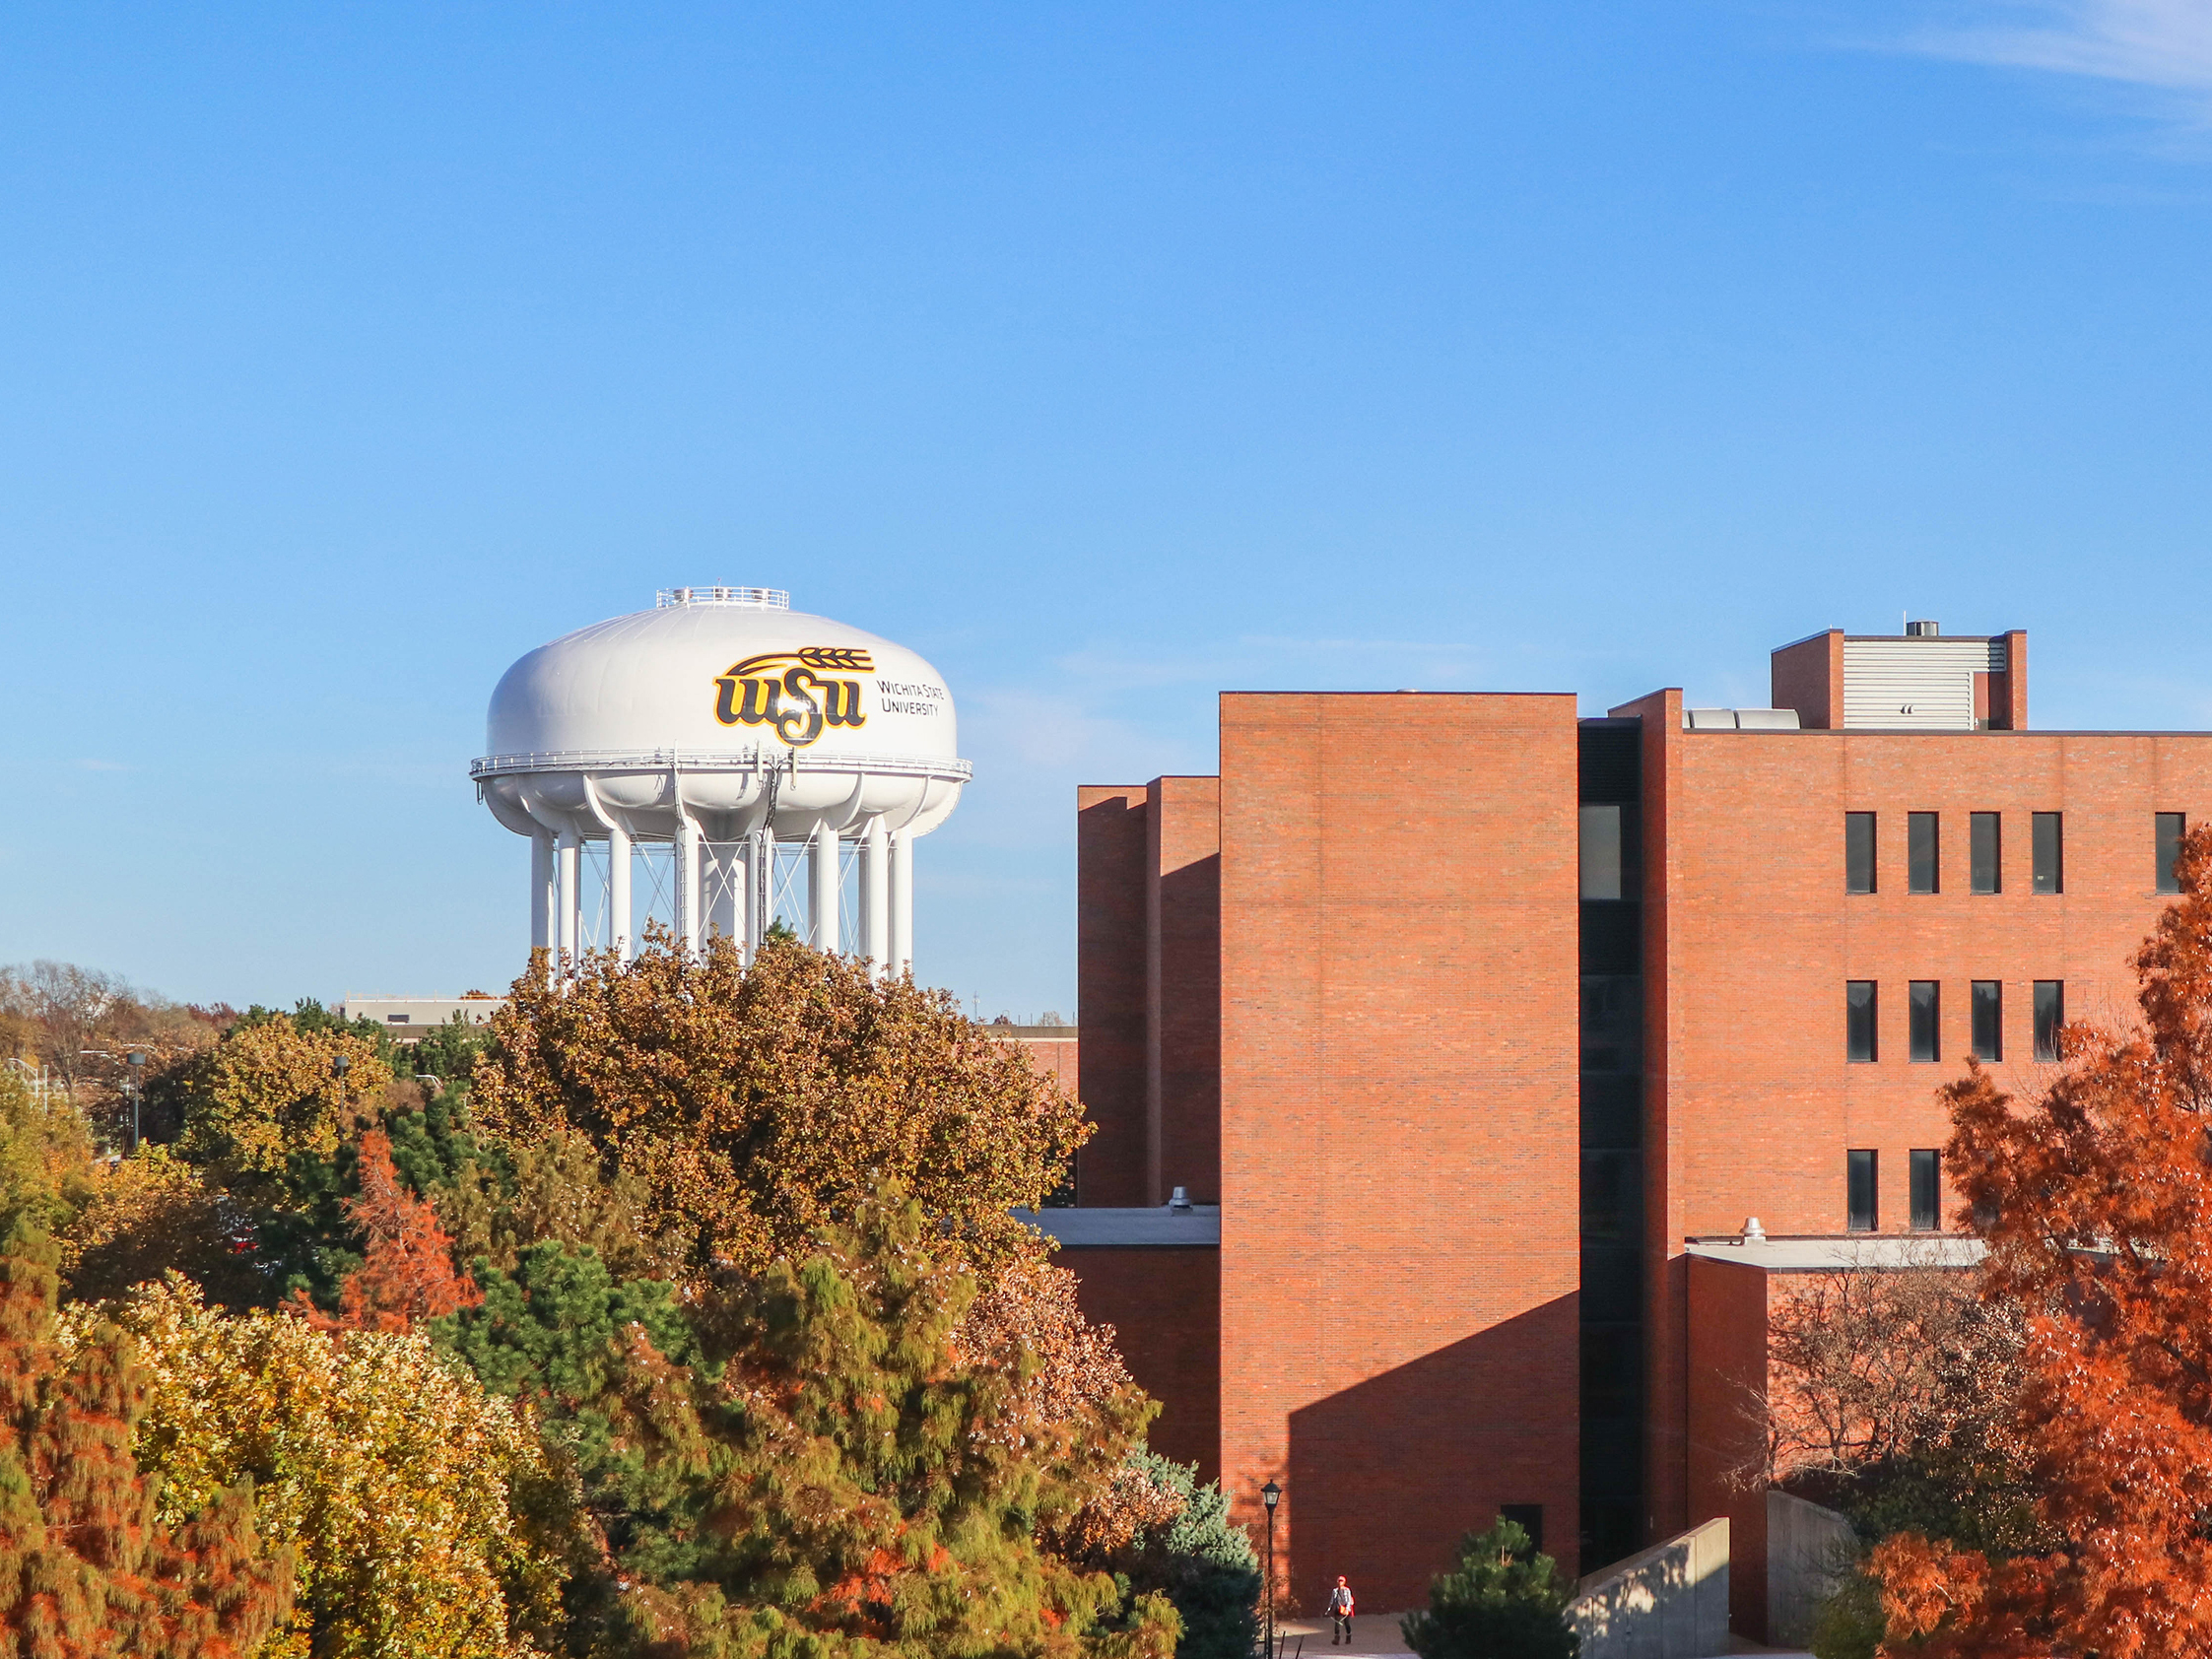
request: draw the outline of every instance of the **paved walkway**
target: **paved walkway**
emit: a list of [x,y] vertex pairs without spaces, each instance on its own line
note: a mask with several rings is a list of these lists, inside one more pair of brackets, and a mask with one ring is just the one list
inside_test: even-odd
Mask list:
[[[1399,1614],[1371,1615],[1363,1612],[1355,1618],[1353,1643],[1331,1643],[1329,1622],[1301,1617],[1279,1620],[1277,1626],[1280,1659],[1414,1659],[1402,1636]],[[1802,1651],[1760,1646],[1741,1637],[1731,1637],[1730,1652],[1737,1655],[1770,1655],[1776,1659],[1813,1659]]]
[[1354,1620],[1353,1642],[1348,1646],[1342,1643],[1331,1644],[1329,1620],[1303,1617],[1278,1621],[1281,1659],[1413,1659],[1400,1631],[1400,1613],[1373,1614],[1361,1611]]

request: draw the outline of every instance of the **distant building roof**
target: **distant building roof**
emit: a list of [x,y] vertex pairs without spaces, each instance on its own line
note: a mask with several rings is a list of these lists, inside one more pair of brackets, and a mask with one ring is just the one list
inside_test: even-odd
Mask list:
[[1976,1236],[1932,1234],[1860,1234],[1754,1237],[1748,1240],[1736,1235],[1694,1237],[1687,1241],[1688,1255],[1752,1266],[1771,1273],[1836,1272],[1855,1268],[1892,1271],[1917,1267],[1966,1268],[1978,1265],[1987,1251],[1984,1242]]
[[1219,1247],[1221,1208],[1217,1205],[1196,1205],[1178,1211],[1165,1206],[1146,1208],[1047,1208],[1040,1211],[1016,1210],[1017,1218],[1056,1239],[1063,1247]]

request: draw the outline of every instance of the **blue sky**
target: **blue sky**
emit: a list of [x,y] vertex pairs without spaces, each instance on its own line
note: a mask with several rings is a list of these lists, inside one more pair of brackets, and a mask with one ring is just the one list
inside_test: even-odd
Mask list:
[[919,858],[918,971],[990,1013],[1074,1012],[1072,787],[1211,768],[1221,688],[1574,689],[1590,711],[1666,683],[1705,702],[1764,702],[1766,650],[1825,626],[1891,631],[1906,608],[1961,631],[2029,628],[2037,725],[2210,727],[2212,6],[2201,0],[2012,5],[1690,0],[1457,5],[131,6],[29,1],[0,12],[0,748],[13,787],[0,837],[0,962],[58,956],[195,1001],[503,984],[524,946],[524,846],[476,807],[466,777],[491,685],[520,651],[682,582],[756,583],[923,650],[950,679],[977,781]]

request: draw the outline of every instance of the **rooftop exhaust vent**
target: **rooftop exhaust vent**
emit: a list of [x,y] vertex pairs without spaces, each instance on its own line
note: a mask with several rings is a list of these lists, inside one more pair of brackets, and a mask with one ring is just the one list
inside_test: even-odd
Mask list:
[[728,586],[692,586],[656,590],[655,606],[659,609],[693,606],[726,606],[787,611],[790,607],[788,591],[762,587]]
[[1921,637],[1932,638],[1940,636],[1940,624],[1934,621],[1920,620],[1906,623],[1906,634],[1910,637]]

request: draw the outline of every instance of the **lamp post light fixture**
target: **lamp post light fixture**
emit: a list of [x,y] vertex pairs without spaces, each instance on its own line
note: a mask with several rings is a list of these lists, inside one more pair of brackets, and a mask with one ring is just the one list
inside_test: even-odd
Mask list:
[[1266,1602],[1266,1659],[1274,1659],[1275,1649],[1274,1596],[1275,1581],[1274,1541],[1276,1511],[1282,1494],[1282,1488],[1271,1478],[1261,1493],[1267,1520]]

